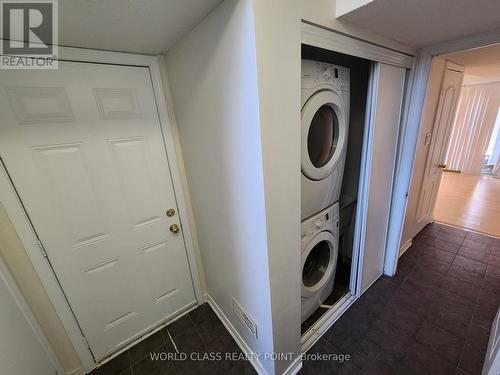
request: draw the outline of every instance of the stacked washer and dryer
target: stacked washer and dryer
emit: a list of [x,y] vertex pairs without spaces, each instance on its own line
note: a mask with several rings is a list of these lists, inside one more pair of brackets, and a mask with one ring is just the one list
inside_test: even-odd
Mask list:
[[302,59],[302,112],[301,117],[302,137],[301,156],[302,182],[301,201],[302,223],[301,227],[302,249],[302,322],[321,306],[333,290],[335,275],[337,267],[339,240],[339,201],[345,162],[348,137],[349,117],[350,85],[349,69],[341,66]]

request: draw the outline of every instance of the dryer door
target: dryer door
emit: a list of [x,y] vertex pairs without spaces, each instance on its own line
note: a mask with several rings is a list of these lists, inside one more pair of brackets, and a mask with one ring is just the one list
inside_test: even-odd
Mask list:
[[346,144],[347,137],[346,126],[346,120],[347,116],[344,112],[344,106],[341,97],[333,91],[326,90],[317,92],[307,101],[302,110],[302,136],[301,157],[302,171],[305,176],[312,180],[321,180],[329,176],[339,159]]
[[317,234],[306,246],[302,252],[302,297],[311,297],[323,287],[333,277],[335,277],[336,266],[338,255],[338,245],[337,240],[331,232],[324,231]]

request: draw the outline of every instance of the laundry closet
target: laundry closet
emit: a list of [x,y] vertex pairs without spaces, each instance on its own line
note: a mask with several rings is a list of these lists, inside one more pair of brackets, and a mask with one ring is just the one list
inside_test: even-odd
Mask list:
[[[301,227],[302,249],[301,317],[302,351],[307,350],[365,290],[383,274],[387,234],[392,197],[392,182],[394,177],[404,102],[404,91],[407,84],[412,58],[376,46],[303,23],[301,57],[301,120],[302,138],[301,157],[302,189],[301,193],[302,223]],[[311,173],[311,165],[317,169]]]
[[[361,159],[366,115],[366,105],[371,63],[367,60],[302,44],[302,138],[303,146],[301,150],[302,170],[302,261],[303,265],[302,278],[302,324],[301,331],[304,335],[324,314],[335,307],[342,299],[355,291],[355,280],[352,272],[354,236]],[[307,169],[311,168],[309,161],[316,170],[316,176]],[[314,187],[314,185],[324,186],[322,190]],[[324,160],[316,162],[321,156]]]

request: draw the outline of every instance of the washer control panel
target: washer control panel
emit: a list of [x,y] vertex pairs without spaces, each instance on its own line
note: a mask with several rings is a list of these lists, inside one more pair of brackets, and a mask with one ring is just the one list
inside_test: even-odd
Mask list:
[[337,202],[334,205],[324,210],[310,218],[302,222],[301,229],[301,236],[303,241],[306,240],[306,241],[314,236],[318,233],[326,230],[334,232],[334,231],[338,230],[339,211]]
[[302,60],[302,88],[311,88],[323,83],[329,84],[340,90],[349,90],[350,86],[350,72],[348,68],[341,66],[309,60]]

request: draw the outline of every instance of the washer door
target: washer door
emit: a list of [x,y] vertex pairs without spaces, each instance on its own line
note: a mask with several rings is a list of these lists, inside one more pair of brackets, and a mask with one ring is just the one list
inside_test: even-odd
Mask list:
[[338,161],[345,146],[346,138],[346,118],[341,97],[333,91],[326,90],[315,93],[305,104],[302,111],[302,144],[301,149],[302,171],[305,176],[312,180],[320,180],[329,176]]
[[309,297],[313,295],[324,286],[335,272],[338,254],[337,242],[333,234],[327,231],[324,231],[317,234],[306,246],[302,253],[302,297]]

